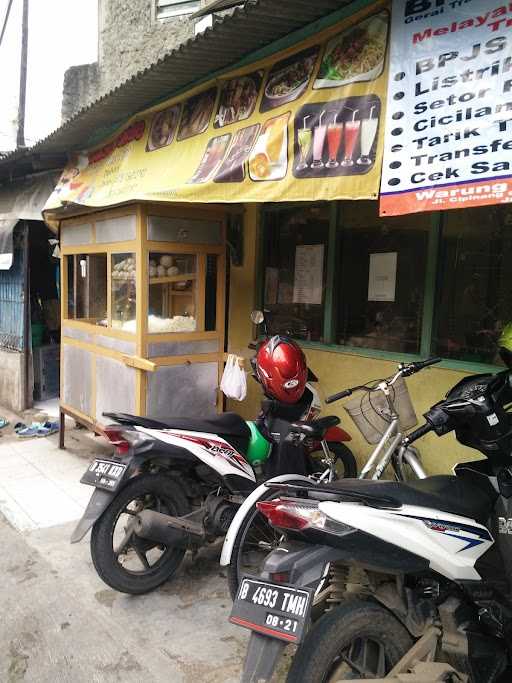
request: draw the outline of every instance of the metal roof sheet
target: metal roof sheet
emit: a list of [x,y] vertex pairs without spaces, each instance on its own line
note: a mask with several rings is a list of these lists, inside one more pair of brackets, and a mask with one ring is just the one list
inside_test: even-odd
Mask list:
[[0,160],[0,178],[28,173],[38,168],[50,168],[51,164],[64,165],[67,151],[79,149],[89,145],[92,137],[99,139],[106,137],[114,125],[122,122],[141,110],[207,77],[211,74],[226,69],[250,54],[350,4],[349,0],[248,0],[245,6],[234,10],[233,14],[223,18],[202,33],[190,39],[148,67],[138,72],[122,83],[83,108],[48,136],[29,148],[15,151]]

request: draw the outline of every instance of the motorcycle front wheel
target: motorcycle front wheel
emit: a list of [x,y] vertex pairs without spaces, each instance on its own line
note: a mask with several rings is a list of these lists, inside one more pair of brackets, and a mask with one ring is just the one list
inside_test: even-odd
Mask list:
[[322,616],[310,631],[296,653],[287,677],[287,683],[334,683],[341,680],[384,678],[413,645],[413,641],[407,630],[388,610],[370,601],[348,600],[343,604]]
[[143,510],[148,509],[175,516],[183,516],[190,512],[188,503],[180,488],[167,476],[156,474],[143,474],[131,480],[119,493],[93,527],[91,537],[91,555],[94,566],[100,578],[108,585],[117,591],[135,595],[150,592],[172,577],[179,567],[187,550],[147,541],[137,536],[132,529],[137,514]]
[[[259,512],[255,505],[245,519],[236,536],[228,570],[228,584],[231,597],[235,599],[238,589],[241,575],[245,573],[255,575],[260,573],[264,560],[273,549],[277,548],[283,539],[283,533],[271,526],[266,517]],[[344,443],[328,442],[328,446],[336,461],[336,473],[338,478],[355,478],[357,474],[357,466],[354,456],[351,451]],[[322,450],[308,455],[311,468],[311,475],[320,474],[325,470],[325,466],[321,461],[323,454]],[[267,500],[280,496],[279,492],[270,490],[259,500]]]
[[[245,518],[236,536],[233,546],[230,563],[227,570],[228,586],[233,601],[237,594],[241,576],[244,574],[259,575],[266,557],[273,550],[278,547],[284,539],[283,532],[271,526],[267,518],[254,505]],[[261,501],[279,497],[281,493],[270,489],[264,494],[258,499]],[[304,484],[303,480],[295,482],[291,480],[285,483],[290,484],[295,483]]]

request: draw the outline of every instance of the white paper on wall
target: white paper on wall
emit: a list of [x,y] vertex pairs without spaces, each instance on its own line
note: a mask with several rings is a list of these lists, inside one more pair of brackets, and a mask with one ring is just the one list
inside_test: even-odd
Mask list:
[[387,253],[376,253],[370,254],[368,289],[368,301],[395,302],[397,259],[397,252],[389,252]]
[[318,245],[300,245],[296,246],[293,303],[310,304],[322,304],[323,296],[323,276],[324,254],[324,244]]

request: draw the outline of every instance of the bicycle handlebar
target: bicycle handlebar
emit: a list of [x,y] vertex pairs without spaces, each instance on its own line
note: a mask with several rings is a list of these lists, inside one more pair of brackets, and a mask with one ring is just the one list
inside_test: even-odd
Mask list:
[[[423,361],[413,362],[406,365],[404,369],[406,370],[405,374],[413,374],[431,365],[439,363],[442,359],[439,357],[432,357]],[[409,373],[406,372],[409,370]]]
[[[387,382],[391,385],[401,376],[409,376],[431,365],[441,362],[441,357],[432,357],[423,361],[419,361],[406,364],[401,364],[398,371],[394,376],[392,380]],[[351,395],[355,391],[362,390],[371,391],[375,388],[364,385],[359,385],[339,392],[326,398],[325,403],[329,404]]]
[[410,445],[412,443],[433,430],[433,426],[428,422],[426,423],[407,435],[407,441]]
[[328,404],[334,402],[351,395],[353,393],[353,389],[347,389],[332,395],[325,399],[325,403]]

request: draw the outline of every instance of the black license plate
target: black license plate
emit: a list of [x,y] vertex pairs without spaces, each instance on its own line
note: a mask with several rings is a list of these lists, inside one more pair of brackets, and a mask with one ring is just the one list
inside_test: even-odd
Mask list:
[[306,588],[297,588],[284,584],[278,584],[257,579],[244,577],[241,582],[231,613],[230,622],[255,631],[265,635],[293,643],[299,643],[305,633],[309,618],[314,591]]
[[115,491],[123,478],[125,472],[127,468],[126,464],[104,460],[96,459],[90,465],[84,474],[81,479],[81,483],[91,485],[103,489],[111,491]]

